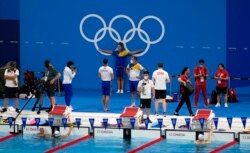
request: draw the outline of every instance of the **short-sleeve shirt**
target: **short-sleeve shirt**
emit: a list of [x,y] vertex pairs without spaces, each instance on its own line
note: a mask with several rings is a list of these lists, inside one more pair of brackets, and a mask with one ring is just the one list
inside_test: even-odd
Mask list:
[[[215,78],[216,77],[226,78],[229,77],[229,73],[225,70],[217,70],[215,74]],[[217,80],[216,82],[216,86],[219,87],[227,87],[227,82],[229,81],[225,80]]]
[[169,76],[167,72],[166,71],[162,69],[157,69],[159,70],[155,70],[153,73],[152,77],[154,81],[155,85],[155,89],[158,90],[166,90],[167,86],[166,88],[166,80],[169,80]]
[[59,72],[53,67],[51,65],[46,73],[48,83],[50,81],[55,77],[56,77],[56,76]]
[[100,74],[102,82],[103,81],[111,81],[112,77],[111,77],[113,73],[113,69],[111,67],[107,66],[101,66],[98,71],[99,75]]
[[136,77],[139,76],[140,76],[140,72],[144,69],[144,67],[138,63],[134,64],[131,63],[127,65],[127,69],[129,69],[129,80],[132,81],[138,81],[141,80]]
[[152,97],[152,88],[154,88],[154,85],[152,80],[146,80],[148,81],[142,80],[140,80],[138,84],[138,88],[141,88],[140,97],[142,99],[151,99]]
[[[208,75],[208,68],[204,66],[203,67],[199,66],[195,67],[194,71],[194,75],[196,75],[203,74],[204,76]],[[206,79],[208,78],[204,77],[196,77],[195,79],[195,83],[198,85],[205,85],[206,83]]]
[[[184,74],[183,74],[179,77],[182,81],[187,82],[189,81],[189,77]],[[186,90],[182,84],[181,86],[181,90],[180,88],[181,92],[181,93],[185,93],[186,91]]]
[[19,70],[17,69],[14,70],[6,69],[4,75],[7,76],[12,76],[17,75],[16,81],[17,83],[16,85],[13,80],[10,80],[6,79],[5,84],[6,87],[18,87],[18,82]]
[[116,60],[115,61],[116,67],[120,68],[118,67],[124,68],[125,66],[126,61],[126,57],[129,53],[129,51],[125,50],[121,51],[120,52],[118,51],[113,51],[113,55],[115,56]]

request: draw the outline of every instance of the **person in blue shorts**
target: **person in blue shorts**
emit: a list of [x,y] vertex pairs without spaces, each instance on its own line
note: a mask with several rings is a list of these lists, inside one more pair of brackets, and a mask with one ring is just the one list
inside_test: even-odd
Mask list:
[[103,66],[100,67],[98,71],[98,77],[101,79],[102,83],[102,99],[104,107],[104,111],[106,112],[109,111],[108,105],[110,96],[111,88],[111,81],[112,81],[114,77],[113,73],[113,69],[112,68],[108,66],[108,59],[104,58],[106,59],[103,59]]
[[140,74],[141,76],[140,72],[142,71],[146,71],[146,70],[142,65],[137,62],[137,57],[133,56],[132,57],[130,63],[131,61],[131,63],[127,65],[126,71],[129,78],[129,83],[131,95],[132,100],[131,107],[136,107],[136,96],[138,83],[141,77]]
[[124,74],[126,62],[126,57],[129,55],[134,55],[142,52],[143,50],[144,49],[140,49],[135,51],[129,51],[124,48],[124,44],[121,42],[119,42],[116,51],[108,50],[99,49],[99,51],[105,53],[110,54],[115,56],[115,65],[117,81],[117,86],[118,88],[117,93],[124,93]]

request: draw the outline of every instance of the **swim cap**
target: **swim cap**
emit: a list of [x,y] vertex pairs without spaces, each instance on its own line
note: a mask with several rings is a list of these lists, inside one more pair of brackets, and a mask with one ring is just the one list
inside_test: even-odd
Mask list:
[[60,132],[59,131],[55,131],[54,134],[55,137],[59,137],[60,136]]
[[199,134],[198,136],[198,140],[203,141],[204,139],[204,135],[203,134]]

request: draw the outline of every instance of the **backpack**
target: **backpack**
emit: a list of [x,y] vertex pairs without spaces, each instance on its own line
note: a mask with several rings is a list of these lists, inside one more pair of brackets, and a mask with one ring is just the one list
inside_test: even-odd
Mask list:
[[210,104],[216,104],[217,102],[217,94],[216,90],[212,90],[210,102]]
[[227,95],[228,93],[228,102],[238,102],[238,98],[237,97],[235,88],[229,88],[228,91]]

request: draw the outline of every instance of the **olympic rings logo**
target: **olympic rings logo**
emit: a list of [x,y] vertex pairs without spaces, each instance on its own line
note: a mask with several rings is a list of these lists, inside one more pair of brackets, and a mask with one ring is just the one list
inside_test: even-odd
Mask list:
[[[134,37],[136,32],[137,32],[140,39],[142,41],[147,44],[147,45],[144,51],[138,54],[137,55],[137,56],[141,56],[145,54],[146,54],[150,47],[150,45],[155,44],[162,40],[164,36],[165,32],[165,28],[163,23],[161,19],[155,16],[150,15],[148,16],[143,17],[139,22],[137,27],[136,27],[134,22],[129,16],[125,15],[117,15],[110,20],[108,27],[104,19],[100,16],[96,14],[88,14],[81,19],[79,30],[80,28],[80,33],[82,36],[86,41],[94,43],[96,49],[99,51],[99,47],[97,43],[103,39],[108,31],[111,38],[116,42],[121,42],[123,43],[126,50],[130,50],[127,47],[126,43],[130,42]],[[92,39],[86,36],[82,28],[85,21],[90,18],[96,18],[100,20],[103,26],[103,27],[96,32],[94,38]],[[151,40],[148,34],[145,30],[141,29],[141,27],[144,21],[148,20],[151,19],[155,20],[160,24],[161,28],[161,33],[159,37],[155,40]],[[122,38],[117,30],[112,27],[113,23],[119,19],[125,19],[129,21],[132,27],[131,29],[126,32]],[[108,55],[108,54],[100,52],[101,54]],[[144,35],[145,37],[141,36]]]

